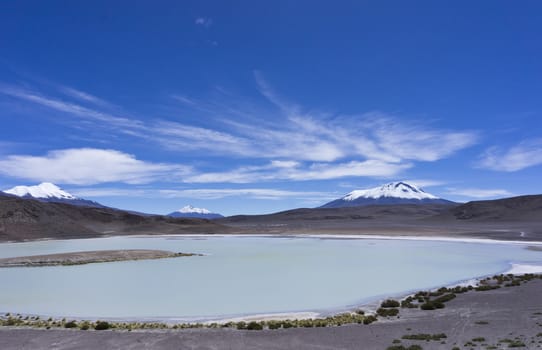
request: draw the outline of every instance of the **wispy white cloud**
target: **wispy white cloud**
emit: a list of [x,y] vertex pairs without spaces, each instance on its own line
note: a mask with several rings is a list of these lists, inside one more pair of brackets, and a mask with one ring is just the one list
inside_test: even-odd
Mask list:
[[194,23],[197,25],[203,26],[205,27],[209,27],[213,24],[213,20],[212,18],[204,17],[199,17],[195,19]]
[[241,167],[230,171],[201,173],[187,176],[184,181],[191,183],[217,183],[221,182],[238,183],[251,183],[267,181],[282,180],[307,181],[310,180],[324,180],[348,177],[391,177],[412,166],[411,164],[400,164],[388,163],[377,160],[360,161],[352,161],[344,163],[315,163],[307,165],[295,162],[280,162],[274,161],[267,165],[261,166],[251,166]]
[[[228,171],[192,173],[185,181],[196,182],[232,182],[247,183],[259,180],[310,180],[339,178],[353,176],[388,177],[396,175],[420,161],[433,162],[447,157],[475,143],[478,137],[475,132],[440,129],[416,122],[403,122],[399,118],[379,112],[375,112],[352,116],[336,115],[314,111],[308,111],[280,96],[263,77],[262,73],[254,72],[259,92],[276,108],[246,102],[246,98],[235,98],[230,92],[220,101],[199,100],[179,94],[169,95],[206,122],[198,124],[160,119],[142,119],[121,116],[107,108],[108,102],[80,90],[64,87],[64,93],[75,100],[67,101],[19,87],[0,85],[0,93],[71,115],[93,123],[94,127],[109,134],[140,139],[184,155],[204,150],[206,155],[221,156],[231,159],[238,167]],[[254,163],[257,158],[259,163],[266,159],[275,161],[271,165],[246,167],[241,164]],[[74,101],[92,103],[92,108]],[[72,123],[79,128],[81,123]]]
[[171,98],[189,106],[197,106],[198,104],[197,102],[190,98],[186,96],[179,94],[174,94],[170,96],[172,97]]
[[450,195],[454,195],[464,197],[482,199],[486,198],[488,199],[492,198],[505,197],[511,196],[514,194],[509,191],[505,189],[491,189],[469,188],[448,188],[446,192]]
[[308,201],[316,201],[320,202],[337,198],[338,194],[330,192],[306,191],[293,191],[276,189],[258,188],[251,188],[241,189],[237,188],[189,189],[167,189],[133,188],[117,188],[113,187],[99,188],[90,187],[86,188],[78,188],[70,189],[69,192],[77,196],[86,198],[101,197],[113,197],[117,196],[124,197],[153,198],[170,198],[207,199],[219,199],[229,197],[240,197],[258,199],[281,199],[290,198]]
[[37,92],[17,87],[2,84],[0,87],[0,93],[34,103],[58,111],[70,114],[71,115],[86,118],[111,125],[120,126],[118,127],[139,128],[143,126],[142,122],[137,120],[116,116],[106,112],[91,108],[86,107],[76,103],[45,96]]
[[45,156],[12,155],[0,160],[0,173],[7,176],[36,181],[48,181],[63,184],[87,185],[111,182],[122,182],[130,184],[138,184],[151,182],[163,179],[180,178],[191,170],[187,166],[147,162],[136,159],[135,156],[114,150],[86,148],[49,151]]
[[132,186],[129,188],[103,187],[85,187],[71,188],[67,189],[69,193],[81,198],[106,197],[124,197],[147,198],[156,198],[160,197],[158,190],[152,189],[142,189]]
[[396,118],[391,118],[380,113],[374,113],[373,115],[369,114],[366,119],[366,126],[373,130],[377,145],[387,154],[392,155],[400,159],[405,159],[421,161],[436,161],[440,159],[445,158],[462,149],[471,146],[476,143],[478,138],[476,133],[469,131],[460,132],[437,129],[433,129],[415,122],[399,122]]
[[95,105],[104,107],[109,108],[117,108],[113,104],[98,97],[88,93],[68,86],[59,86],[59,90],[66,95],[70,96],[84,102],[87,102]]
[[174,190],[159,190],[160,193],[167,197],[176,198],[210,199],[218,199],[228,197],[241,197],[259,199],[268,199],[275,200],[287,198],[292,198],[302,200],[330,200],[336,198],[338,194],[327,192],[293,191],[273,189],[251,188],[245,189],[196,189]]
[[500,147],[496,146],[487,149],[481,157],[478,167],[485,168],[496,171],[513,172],[521,170],[530,167],[542,164],[542,139],[533,139],[529,140],[526,140],[508,149],[504,149]]

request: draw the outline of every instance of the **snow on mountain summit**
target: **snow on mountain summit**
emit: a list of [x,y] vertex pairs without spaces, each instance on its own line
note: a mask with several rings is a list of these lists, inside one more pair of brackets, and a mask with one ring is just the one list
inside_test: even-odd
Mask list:
[[220,214],[211,212],[207,209],[203,208],[198,208],[188,205],[176,211],[169,214],[167,216],[176,217],[193,218],[212,219],[221,218],[224,217]]
[[383,197],[388,197],[410,199],[440,199],[438,197],[428,193],[416,186],[405,182],[392,182],[379,187],[363,190],[355,190],[343,197],[343,199],[349,201],[361,198],[370,198],[375,199]]
[[80,206],[95,207],[105,207],[99,203],[77,197],[63,190],[54,184],[47,182],[43,182],[38,185],[32,186],[16,186],[2,192],[12,195],[20,197],[24,199],[32,199],[44,202],[49,202],[62,203]]
[[61,199],[74,200],[78,199],[78,198],[63,190],[54,184],[47,182],[43,182],[38,185],[34,186],[16,186],[10,189],[2,192],[14,195],[20,197],[30,197],[42,199],[49,199],[54,198]]
[[405,182],[392,182],[378,187],[361,190],[354,190],[341,198],[330,202],[323,205],[322,208],[334,208],[373,205],[417,204],[452,204],[453,202],[443,199],[431,194],[412,184]]
[[178,212],[183,213],[192,213],[205,214],[209,214],[212,213],[208,210],[204,208],[197,208],[190,205],[188,205],[178,210]]

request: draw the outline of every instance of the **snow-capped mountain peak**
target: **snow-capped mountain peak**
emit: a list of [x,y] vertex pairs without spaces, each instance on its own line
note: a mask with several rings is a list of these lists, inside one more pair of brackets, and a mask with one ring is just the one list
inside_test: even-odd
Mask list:
[[167,215],[171,217],[184,218],[193,218],[214,219],[224,217],[220,214],[214,213],[204,208],[198,208],[188,205],[180,209]]
[[448,205],[454,203],[431,194],[412,184],[405,182],[392,182],[378,187],[361,190],[356,190],[351,192],[339,199],[330,202],[323,205],[322,208],[333,208],[350,207],[372,205],[386,205],[409,204],[441,204]]
[[184,214],[188,213],[205,214],[210,214],[212,213],[208,210],[204,208],[197,208],[190,205],[187,205],[177,211]]
[[16,186],[3,192],[10,194],[20,197],[30,197],[42,199],[50,199],[55,198],[59,199],[74,200],[78,199],[78,198],[63,190],[54,184],[47,182],[43,182],[38,185],[34,186]]
[[356,190],[349,193],[343,197],[343,200],[350,201],[360,198],[369,198],[376,199],[386,197],[409,199],[440,199],[438,197],[426,192],[417,186],[403,182],[392,182],[379,187],[363,190]]

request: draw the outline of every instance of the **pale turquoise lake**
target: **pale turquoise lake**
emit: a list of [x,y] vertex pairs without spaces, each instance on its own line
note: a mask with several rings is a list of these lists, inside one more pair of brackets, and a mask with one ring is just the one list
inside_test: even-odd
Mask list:
[[407,292],[447,285],[477,277],[504,272],[509,269],[511,263],[542,265],[542,252],[525,249],[524,245],[512,244],[370,239],[332,239],[289,237],[127,237],[0,244],[0,257],[31,255],[90,250],[129,249],[161,249],[179,252],[202,253],[206,256],[170,259],[92,264],[87,265],[29,268],[0,268],[0,312],[5,312],[85,318],[142,319],[166,318],[184,320],[198,320],[248,315],[310,311],[326,313],[378,300],[386,296],[400,295]]

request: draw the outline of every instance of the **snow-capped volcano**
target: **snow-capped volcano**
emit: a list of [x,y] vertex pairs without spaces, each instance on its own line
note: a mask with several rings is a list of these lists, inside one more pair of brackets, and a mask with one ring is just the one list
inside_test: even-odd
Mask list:
[[343,197],[323,205],[322,208],[330,208],[345,207],[360,206],[378,204],[426,204],[430,203],[437,204],[449,204],[454,203],[431,194],[416,186],[405,182],[392,182],[378,187],[362,190],[354,190]]
[[84,206],[99,207],[103,207],[102,205],[96,202],[79,198],[63,190],[54,184],[47,182],[43,182],[38,185],[32,186],[16,186],[2,192],[23,198],[27,198],[39,200],[45,202],[56,202]]
[[65,191],[60,188],[52,183],[45,182],[35,186],[16,186],[8,190],[3,191],[3,192],[14,195],[20,197],[46,198],[71,199],[76,199],[78,198]]
[[172,213],[168,214],[168,216],[175,217],[201,218],[210,219],[220,218],[223,217],[221,214],[211,212],[207,209],[203,208],[198,208],[188,205]]

